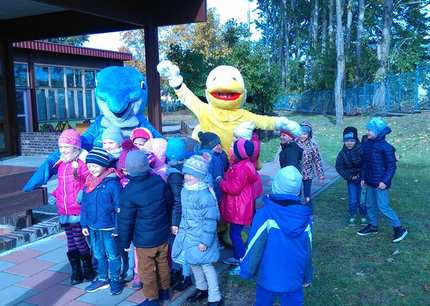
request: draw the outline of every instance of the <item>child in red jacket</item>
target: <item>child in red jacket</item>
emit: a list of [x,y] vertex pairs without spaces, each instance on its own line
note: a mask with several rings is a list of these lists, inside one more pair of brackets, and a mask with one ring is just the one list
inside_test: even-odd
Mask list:
[[219,176],[217,179],[220,183],[223,194],[220,207],[222,218],[230,224],[230,236],[233,246],[234,256],[223,261],[224,263],[238,266],[241,258],[245,255],[245,247],[241,237],[243,227],[251,224],[254,213],[254,201],[255,192],[254,187],[259,175],[250,159],[253,155],[254,151],[254,146],[252,142],[240,137],[233,145],[233,152],[235,160],[226,173],[223,180]]

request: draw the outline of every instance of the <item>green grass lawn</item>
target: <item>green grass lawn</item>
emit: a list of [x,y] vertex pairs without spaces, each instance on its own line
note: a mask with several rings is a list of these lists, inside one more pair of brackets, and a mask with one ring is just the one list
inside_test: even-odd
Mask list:
[[[305,304],[326,306],[331,305],[377,306],[382,305],[392,306],[399,305],[411,306],[430,305],[430,113],[425,113],[396,117],[387,118],[393,131],[386,139],[396,147],[398,166],[390,194],[392,206],[398,214],[403,224],[409,231],[409,235],[401,243],[395,244],[391,243],[392,231],[385,219],[381,219],[380,233],[372,237],[360,237],[355,234],[359,228],[346,227],[347,207],[347,195],[345,181],[339,180],[315,199],[314,255],[313,259],[315,272],[313,286],[306,290]],[[303,116],[295,115],[288,118],[299,121],[306,119],[311,122],[314,128],[315,139],[318,143],[324,160],[333,166],[337,155],[342,145],[342,129],[349,125],[357,127],[360,135],[365,133],[365,127],[368,117],[346,117],[344,126],[337,128],[334,124],[334,118],[323,116]],[[223,277],[223,287],[227,300],[226,305],[239,305],[242,298],[253,299],[254,287],[252,283],[241,281],[234,277],[227,278]],[[276,138],[262,145],[262,161],[272,161],[280,143]]]

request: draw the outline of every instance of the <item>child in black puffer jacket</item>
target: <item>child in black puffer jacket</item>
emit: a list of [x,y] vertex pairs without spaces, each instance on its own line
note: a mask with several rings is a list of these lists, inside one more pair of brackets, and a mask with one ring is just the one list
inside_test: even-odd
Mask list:
[[336,161],[336,170],[347,182],[349,213],[348,225],[352,226],[356,224],[358,215],[358,213],[361,217],[360,224],[367,224],[366,214],[366,210],[364,206],[360,205],[361,187],[361,179],[360,175],[362,164],[362,149],[360,141],[358,139],[357,129],[354,127],[346,127],[343,132],[343,139],[344,145],[342,149],[338,154]]

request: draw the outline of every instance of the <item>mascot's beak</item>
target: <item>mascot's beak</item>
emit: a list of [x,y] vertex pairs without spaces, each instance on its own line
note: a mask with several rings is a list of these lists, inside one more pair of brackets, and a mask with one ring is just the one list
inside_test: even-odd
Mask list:
[[222,80],[217,81],[217,80],[213,81],[207,89],[208,93],[213,97],[218,100],[229,101],[235,101],[243,96],[244,90],[243,85],[239,82],[233,79],[232,77],[227,80]]

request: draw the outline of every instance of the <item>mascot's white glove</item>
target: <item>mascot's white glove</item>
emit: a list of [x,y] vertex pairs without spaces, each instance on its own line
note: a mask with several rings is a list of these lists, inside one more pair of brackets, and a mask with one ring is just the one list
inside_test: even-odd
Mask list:
[[277,119],[276,117],[275,128],[278,130],[291,132],[294,136],[299,137],[301,134],[301,129],[300,125],[296,122],[288,119],[285,117],[278,117]]
[[243,138],[249,140],[251,140],[253,131],[254,130],[256,126],[254,122],[252,121],[247,121],[242,123],[237,126],[236,127],[233,132],[234,137],[239,138]]
[[183,78],[180,74],[180,72],[179,68],[170,61],[168,60],[163,60],[165,61],[161,61],[157,66],[157,69],[159,73],[161,78],[169,81],[169,85],[174,88],[176,89],[180,87],[181,86],[183,82]]

